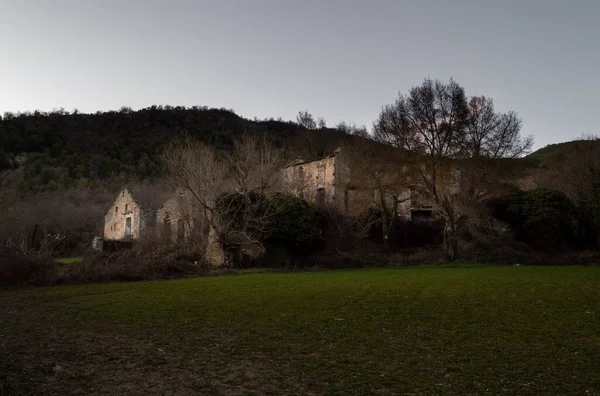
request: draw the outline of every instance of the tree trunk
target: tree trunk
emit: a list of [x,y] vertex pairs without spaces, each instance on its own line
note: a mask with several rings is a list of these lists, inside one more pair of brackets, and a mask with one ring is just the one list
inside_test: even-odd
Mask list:
[[448,261],[455,261],[458,256],[458,238],[456,232],[456,226],[452,220],[448,220],[445,229],[444,242],[446,249],[446,253]]

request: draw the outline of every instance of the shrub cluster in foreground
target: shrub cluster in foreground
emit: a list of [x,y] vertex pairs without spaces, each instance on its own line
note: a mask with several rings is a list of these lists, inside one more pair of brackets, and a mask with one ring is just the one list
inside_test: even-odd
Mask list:
[[[158,280],[223,273],[237,270],[232,268],[211,269],[196,249],[179,245],[158,245],[150,247],[139,244],[130,249],[107,253],[88,251],[80,262],[59,263],[49,260],[36,260],[14,251],[0,250],[0,286],[43,286],[56,284],[154,280]],[[279,271],[318,269],[330,269],[388,267],[399,267],[428,264],[433,265],[448,265],[443,247],[434,245],[403,250],[395,253],[385,253],[379,250],[361,248],[345,252],[323,250],[301,258],[266,261],[268,257],[275,259],[278,253],[271,250],[264,259],[249,263],[245,268],[268,268]],[[484,248],[482,246],[470,245],[464,247],[461,261],[450,264],[458,266],[475,264],[524,265],[594,265],[600,261],[600,253],[595,251],[585,251],[558,253],[534,251],[523,244],[516,243]]]
[[54,270],[54,266],[51,260],[46,257],[25,254],[15,246],[0,245],[0,285],[4,286],[13,285],[34,285],[47,284]]

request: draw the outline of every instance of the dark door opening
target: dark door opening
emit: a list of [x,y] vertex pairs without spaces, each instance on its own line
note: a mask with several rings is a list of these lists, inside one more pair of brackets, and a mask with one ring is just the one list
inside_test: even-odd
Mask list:
[[125,223],[125,238],[130,238],[131,236],[131,217],[127,217]]
[[322,187],[321,187],[317,189],[315,196],[315,201],[317,206],[320,207],[325,207],[326,200],[325,193],[325,189]]

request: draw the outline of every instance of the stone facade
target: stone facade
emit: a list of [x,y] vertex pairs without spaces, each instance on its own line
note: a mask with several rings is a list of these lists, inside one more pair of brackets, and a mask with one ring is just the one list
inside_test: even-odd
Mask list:
[[[305,162],[300,157],[283,170],[283,177],[288,191],[319,206],[333,208],[347,215],[356,216],[378,203],[379,197],[378,190],[374,182],[359,169],[342,148],[338,148],[333,155],[321,159]],[[389,169],[388,173],[381,176],[380,181],[391,184],[393,178],[396,185],[397,198],[400,202],[399,207],[399,215],[411,220],[413,214],[420,218],[430,216],[433,212],[433,204],[421,190],[411,179],[406,167],[397,166],[398,169]]]
[[119,193],[115,201],[106,214],[104,228],[104,239],[98,238],[94,240],[94,248],[101,250],[102,241],[132,241],[137,239],[145,233],[151,232],[164,241],[172,243],[180,243],[192,241],[201,245],[199,251],[204,251],[207,261],[214,267],[220,267],[224,262],[224,255],[214,230],[210,228],[198,204],[189,193],[179,189],[157,209],[143,207],[135,198],[134,192],[126,188]]
[[339,164],[338,154],[337,151],[335,155],[326,157],[315,161],[305,162],[299,158],[290,166],[283,170],[285,183],[293,194],[308,201],[314,202],[319,206],[333,206],[337,204],[336,198],[339,188],[339,176],[336,171]]
[[[224,254],[216,230],[212,229],[197,202],[189,192],[178,190],[158,208],[142,207],[133,192],[127,188],[121,191],[113,204],[105,215],[104,239],[110,241],[131,241],[137,239],[145,232],[155,232],[162,239],[174,243],[189,241],[201,244],[200,250],[204,252],[206,260],[215,268],[224,264]],[[318,206],[331,208],[350,216],[356,216],[379,203],[379,191],[372,179],[365,175],[347,153],[341,147],[332,155],[313,161],[303,161],[300,157],[282,171],[286,191],[314,203]],[[377,161],[383,175],[378,181],[394,186],[392,195],[399,200],[399,216],[420,221],[430,219],[435,210],[427,196],[422,193],[420,188],[411,183],[410,177],[406,172],[407,167],[375,158],[368,161]]]
[[104,239],[111,240],[117,240],[138,239],[145,229],[147,229],[155,225],[156,211],[151,208],[142,208],[136,200],[131,190],[124,188],[118,195],[115,201],[105,215],[104,222]]
[[180,243],[189,239],[196,233],[199,238],[204,228],[204,224],[201,213],[197,203],[190,194],[178,189],[169,200],[167,200],[157,211],[156,219],[158,232],[160,232],[162,237],[170,239],[173,243]]
[[203,227],[202,217],[198,208],[191,196],[179,190],[158,208],[143,207],[136,199],[133,191],[126,188],[118,194],[115,201],[105,215],[104,232],[104,240],[118,240],[137,239],[145,232],[159,232],[161,236],[166,236],[174,242],[181,242],[189,239],[193,232]]

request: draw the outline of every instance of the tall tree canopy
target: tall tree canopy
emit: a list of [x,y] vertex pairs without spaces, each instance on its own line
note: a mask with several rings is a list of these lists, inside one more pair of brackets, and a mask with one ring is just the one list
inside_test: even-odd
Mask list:
[[407,95],[400,94],[394,103],[384,106],[373,128],[375,139],[406,151],[406,155],[411,158],[418,177],[418,184],[424,187],[446,222],[446,239],[449,257],[455,258],[458,250],[457,229],[467,218],[465,207],[474,203],[488,195],[494,184],[490,182],[495,179],[490,171],[504,158],[515,158],[525,153],[531,148],[533,141],[531,137],[523,138],[521,134],[521,120],[515,112],[499,113],[495,112],[492,100],[483,96],[468,98],[463,87],[451,78],[448,83],[427,78],[421,85],[412,88]]

